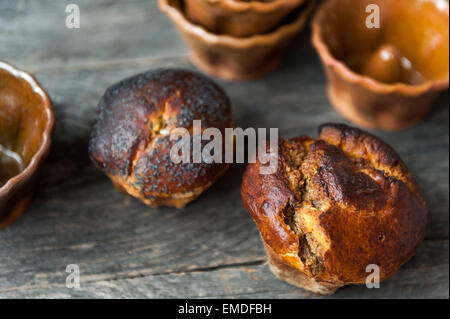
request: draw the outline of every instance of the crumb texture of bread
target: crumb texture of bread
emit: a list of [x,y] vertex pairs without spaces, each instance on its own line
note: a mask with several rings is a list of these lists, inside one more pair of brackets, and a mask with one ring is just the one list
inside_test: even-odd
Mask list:
[[[181,208],[199,195],[222,175],[229,165],[224,163],[174,163],[170,157],[170,150],[177,141],[169,139],[172,131],[178,128],[185,128],[190,132],[192,160],[193,120],[201,120],[202,130],[209,127],[218,128],[223,134],[226,127],[232,127],[231,108],[229,100],[224,92],[216,83],[204,76],[191,71],[179,69],[157,69],[140,74],[121,81],[107,89],[98,106],[99,114],[91,135],[89,147],[90,158],[96,166],[107,174],[118,189],[140,199],[147,204],[153,206],[167,205]],[[207,142],[202,141],[202,147]]]
[[249,164],[244,174],[241,192],[244,205],[256,223],[271,261],[271,268],[275,275],[293,285],[298,277],[309,284],[296,283],[306,289],[323,294],[333,293],[341,285],[364,283],[367,276],[366,268],[370,263],[379,266],[381,281],[391,276],[414,255],[424,237],[427,213],[425,203],[413,177],[406,166],[394,150],[380,139],[364,131],[342,124],[325,124],[320,127],[318,139],[314,139],[304,136],[288,139],[280,139],[278,154],[280,164],[277,171],[270,175],[261,175],[259,171],[260,163]]

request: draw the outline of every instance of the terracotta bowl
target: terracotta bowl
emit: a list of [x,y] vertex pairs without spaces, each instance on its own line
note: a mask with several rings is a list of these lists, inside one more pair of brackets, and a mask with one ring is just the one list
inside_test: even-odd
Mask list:
[[300,31],[304,27],[313,7],[313,1],[307,2],[289,22],[281,26],[272,33],[257,35],[247,38],[237,38],[226,35],[219,35],[211,33],[187,20],[180,4],[180,0],[159,0],[160,9],[170,17],[191,49],[191,60],[198,68],[211,75],[228,80],[245,80],[260,77],[273,70],[279,65]]
[[[324,65],[329,80],[328,91],[331,103],[344,117],[357,124],[365,127],[388,130],[402,129],[415,125],[425,117],[438,93],[449,87],[449,6],[446,0],[328,0],[321,5],[312,22],[312,41]],[[370,13],[365,13],[368,4],[376,4],[380,9],[380,28],[366,28],[366,19]]]
[[0,228],[4,227],[22,215],[31,200],[37,169],[48,153],[50,145],[50,137],[54,122],[54,117],[50,100],[47,94],[32,76],[0,60]]
[[247,37],[272,31],[293,11],[301,5],[306,0],[283,0],[261,1],[223,0],[185,0],[185,10],[187,18],[194,23],[202,26],[209,31],[216,34],[225,34],[236,37]]

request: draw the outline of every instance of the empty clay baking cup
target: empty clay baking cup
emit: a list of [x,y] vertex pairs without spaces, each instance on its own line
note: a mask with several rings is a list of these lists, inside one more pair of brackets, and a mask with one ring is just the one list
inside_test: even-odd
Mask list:
[[191,60],[198,68],[211,75],[228,80],[245,80],[259,77],[273,70],[279,65],[298,34],[305,24],[313,8],[313,1],[309,1],[306,6],[299,9],[299,13],[295,16],[292,22],[283,25],[271,33],[244,38],[237,38],[226,35],[218,35],[208,32],[203,28],[188,21],[182,12],[179,0],[159,0],[160,9],[168,15],[178,28],[182,36],[191,49]]
[[54,117],[49,97],[35,79],[30,75],[0,60],[0,228],[4,227],[20,217],[27,207],[32,197],[34,182],[36,178],[37,169],[48,153],[50,145],[50,137],[54,122]]
[[187,18],[194,23],[202,26],[209,31],[216,34],[225,34],[236,37],[247,37],[272,31],[291,13],[302,4],[306,0],[283,0],[261,1],[218,0],[184,0],[184,6]]
[[[363,127],[391,130],[403,129],[415,125],[425,117],[438,93],[449,87],[449,6],[446,0],[328,0],[321,5],[312,22],[312,41],[324,65],[328,79],[328,92],[332,105],[347,119]],[[371,15],[373,11],[366,12],[367,5],[377,5],[380,10],[379,28],[368,28],[366,22],[377,24]]]

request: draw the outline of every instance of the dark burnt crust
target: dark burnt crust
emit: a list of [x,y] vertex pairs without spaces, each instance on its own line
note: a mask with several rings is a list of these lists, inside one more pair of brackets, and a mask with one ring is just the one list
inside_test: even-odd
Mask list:
[[[305,160],[309,165],[302,165],[305,171],[304,176],[309,177],[312,184],[322,192],[321,196],[329,198],[333,201],[344,205],[360,212],[367,211],[376,211],[381,209],[386,205],[387,197],[381,186],[371,177],[361,172],[355,170],[355,166],[349,158],[338,148],[321,140],[318,140],[312,144]],[[309,172],[310,168],[312,168],[313,172]]]
[[[406,166],[394,150],[377,137],[363,131],[341,124],[327,124],[320,127],[318,141],[306,137],[282,140],[279,149],[279,170],[273,175],[259,175],[259,163],[249,164],[243,178],[241,193],[244,205],[255,221],[264,241],[287,263],[319,281],[338,284],[363,283],[367,277],[366,266],[373,263],[379,265],[382,280],[394,274],[398,268],[413,256],[424,237],[426,218],[425,204],[413,178]],[[298,164],[287,157],[286,148],[296,148],[297,144],[301,159]],[[315,222],[312,230],[305,225],[306,220]],[[307,266],[302,258],[307,260],[313,267]],[[298,253],[299,259],[292,259]],[[302,253],[306,248],[307,254]]]
[[139,157],[135,163],[132,174],[134,178],[129,181],[130,186],[141,189],[146,198],[155,201],[158,197],[187,192],[198,187],[201,187],[215,180],[228,165],[226,164],[207,163],[203,162],[199,163],[175,163],[170,160],[170,150],[176,141],[170,141],[169,137],[162,137],[151,148],[147,148]]
[[90,156],[95,165],[109,175],[117,179],[115,184],[128,184],[123,186],[124,190],[131,187],[139,191],[141,196],[151,201],[159,198],[192,191],[198,192],[200,188],[214,181],[228,166],[227,164],[209,164],[205,163],[175,164],[170,160],[170,150],[174,142],[169,140],[170,130],[179,127],[185,128],[192,132],[193,120],[201,120],[202,129],[209,127],[216,127],[224,133],[224,129],[232,126],[230,102],[223,90],[211,80],[200,74],[186,70],[176,69],[157,69],[125,79],[107,89],[99,104],[99,114],[90,139],[89,150]]
[[348,126],[344,124],[325,123],[319,127],[319,138],[330,144],[334,145],[342,150],[347,156],[359,158],[380,168],[384,166],[393,169],[395,174],[414,192],[421,197],[418,187],[415,180],[407,167],[395,150],[379,138],[367,132],[361,130],[357,128]]

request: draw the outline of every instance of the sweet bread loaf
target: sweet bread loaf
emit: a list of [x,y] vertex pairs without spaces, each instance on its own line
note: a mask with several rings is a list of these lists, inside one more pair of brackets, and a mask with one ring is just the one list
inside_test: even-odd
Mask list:
[[106,91],[99,104],[99,116],[92,133],[89,148],[90,157],[94,164],[109,176],[116,188],[131,195],[152,206],[168,205],[181,208],[198,196],[221,176],[230,165],[225,163],[207,163],[203,161],[199,163],[175,163],[171,160],[170,151],[176,141],[169,138],[173,129],[185,128],[192,134],[193,120],[201,120],[201,127],[216,127],[223,133],[226,127],[232,127],[231,109],[229,99],[221,88],[211,80],[197,73],[185,70],[171,69],[159,69],[137,75],[119,82]]
[[365,268],[371,264],[378,265],[382,281],[393,274],[414,255],[424,236],[427,215],[425,203],[413,177],[403,162],[394,150],[380,139],[364,131],[341,124],[325,124],[319,128],[319,136],[316,140],[305,136],[290,139],[280,140],[278,153],[279,163],[277,172],[270,175],[261,175],[259,171],[260,162],[249,164],[243,177],[241,193],[244,205],[256,223],[269,258],[270,268],[277,277],[289,283],[320,294],[330,294],[343,285],[364,283],[368,274]]

